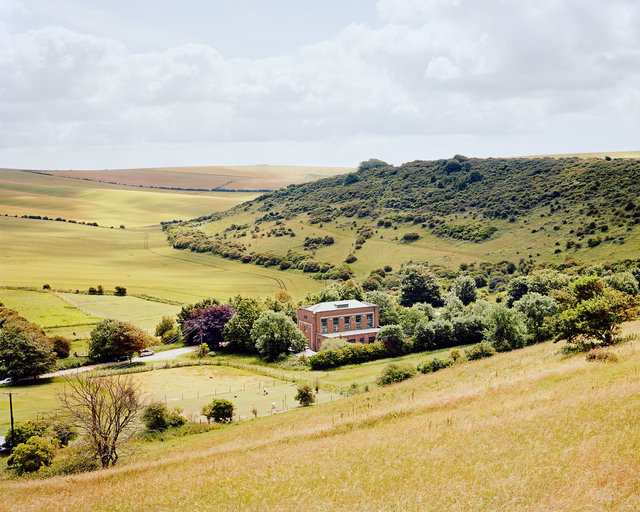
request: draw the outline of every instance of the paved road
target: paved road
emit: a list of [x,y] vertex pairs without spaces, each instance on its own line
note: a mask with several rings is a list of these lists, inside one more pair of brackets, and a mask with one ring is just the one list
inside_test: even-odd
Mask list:
[[[140,361],[145,362],[165,361],[175,359],[182,355],[197,351],[200,346],[194,346],[168,350],[156,353],[152,356],[140,357],[135,357],[131,360],[134,362]],[[62,376],[95,369],[99,368],[103,368],[115,365],[122,364],[121,362],[108,362],[65,370],[61,370],[39,376],[39,378],[45,378]]]

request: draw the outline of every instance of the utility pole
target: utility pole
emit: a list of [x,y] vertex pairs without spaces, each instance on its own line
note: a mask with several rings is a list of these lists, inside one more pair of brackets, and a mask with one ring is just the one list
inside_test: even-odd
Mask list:
[[11,431],[11,437],[12,443],[10,447],[11,453],[13,450],[13,441],[15,440],[14,427],[14,418],[13,414],[12,397],[15,394],[17,394],[17,392],[13,392],[9,391],[11,392],[3,392],[3,394],[5,394],[9,396],[10,409]]

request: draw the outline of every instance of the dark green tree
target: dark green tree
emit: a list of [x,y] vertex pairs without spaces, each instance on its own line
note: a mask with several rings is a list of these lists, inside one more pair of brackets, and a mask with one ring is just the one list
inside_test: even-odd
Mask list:
[[217,423],[230,423],[232,420],[235,407],[233,403],[225,399],[214,399],[212,402],[204,406],[201,411],[202,415],[206,417],[210,424],[211,420]]
[[89,354],[90,358],[98,361],[107,361],[119,356],[127,355],[130,359],[134,354],[152,344],[154,340],[148,333],[128,322],[123,322],[112,319],[106,319],[96,326],[90,334],[89,349]]
[[469,276],[459,276],[455,281],[453,286],[453,290],[455,294],[465,306],[471,303],[476,301],[477,296],[477,292],[475,280]]
[[51,343],[41,330],[34,325],[24,320],[6,321],[0,328],[0,376],[17,378],[37,376],[50,371],[55,364],[55,354]]
[[315,398],[314,396],[312,387],[308,385],[300,385],[297,389],[297,393],[294,398],[300,403],[300,405],[304,407],[309,406],[315,402]]
[[274,361],[289,352],[297,352],[303,350],[307,343],[307,339],[292,320],[284,313],[278,313],[270,311],[266,311],[261,314],[254,324],[251,330],[251,338],[255,345],[257,351],[261,357],[267,361]]
[[400,290],[399,303],[404,306],[411,306],[417,302],[425,302],[435,306],[441,306],[443,302],[442,300],[440,283],[434,274],[428,268],[418,265],[410,265],[403,270],[400,277]]
[[251,298],[241,298],[234,303],[235,313],[229,322],[224,326],[223,333],[223,339],[227,344],[227,348],[231,351],[250,354],[257,352],[255,344],[251,337],[251,331],[255,322],[259,318],[263,311],[263,307],[257,299]]

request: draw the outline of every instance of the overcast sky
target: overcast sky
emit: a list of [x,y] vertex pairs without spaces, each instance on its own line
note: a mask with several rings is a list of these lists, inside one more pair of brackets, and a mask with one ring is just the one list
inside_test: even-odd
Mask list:
[[0,0],[0,166],[27,168],[110,168],[180,165],[282,164],[354,166],[372,156],[394,163],[464,154],[471,156],[499,156],[640,149],[640,1],[632,0],[215,0]]

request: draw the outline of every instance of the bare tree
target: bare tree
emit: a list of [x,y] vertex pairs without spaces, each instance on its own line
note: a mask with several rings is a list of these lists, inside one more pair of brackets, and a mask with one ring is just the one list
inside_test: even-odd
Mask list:
[[103,377],[91,378],[77,374],[72,377],[65,377],[65,386],[59,394],[62,409],[69,417],[71,422],[84,436],[103,468],[115,465],[118,459],[118,450],[128,441],[135,431],[135,418],[143,405],[139,387],[130,376],[119,375],[112,377]]

